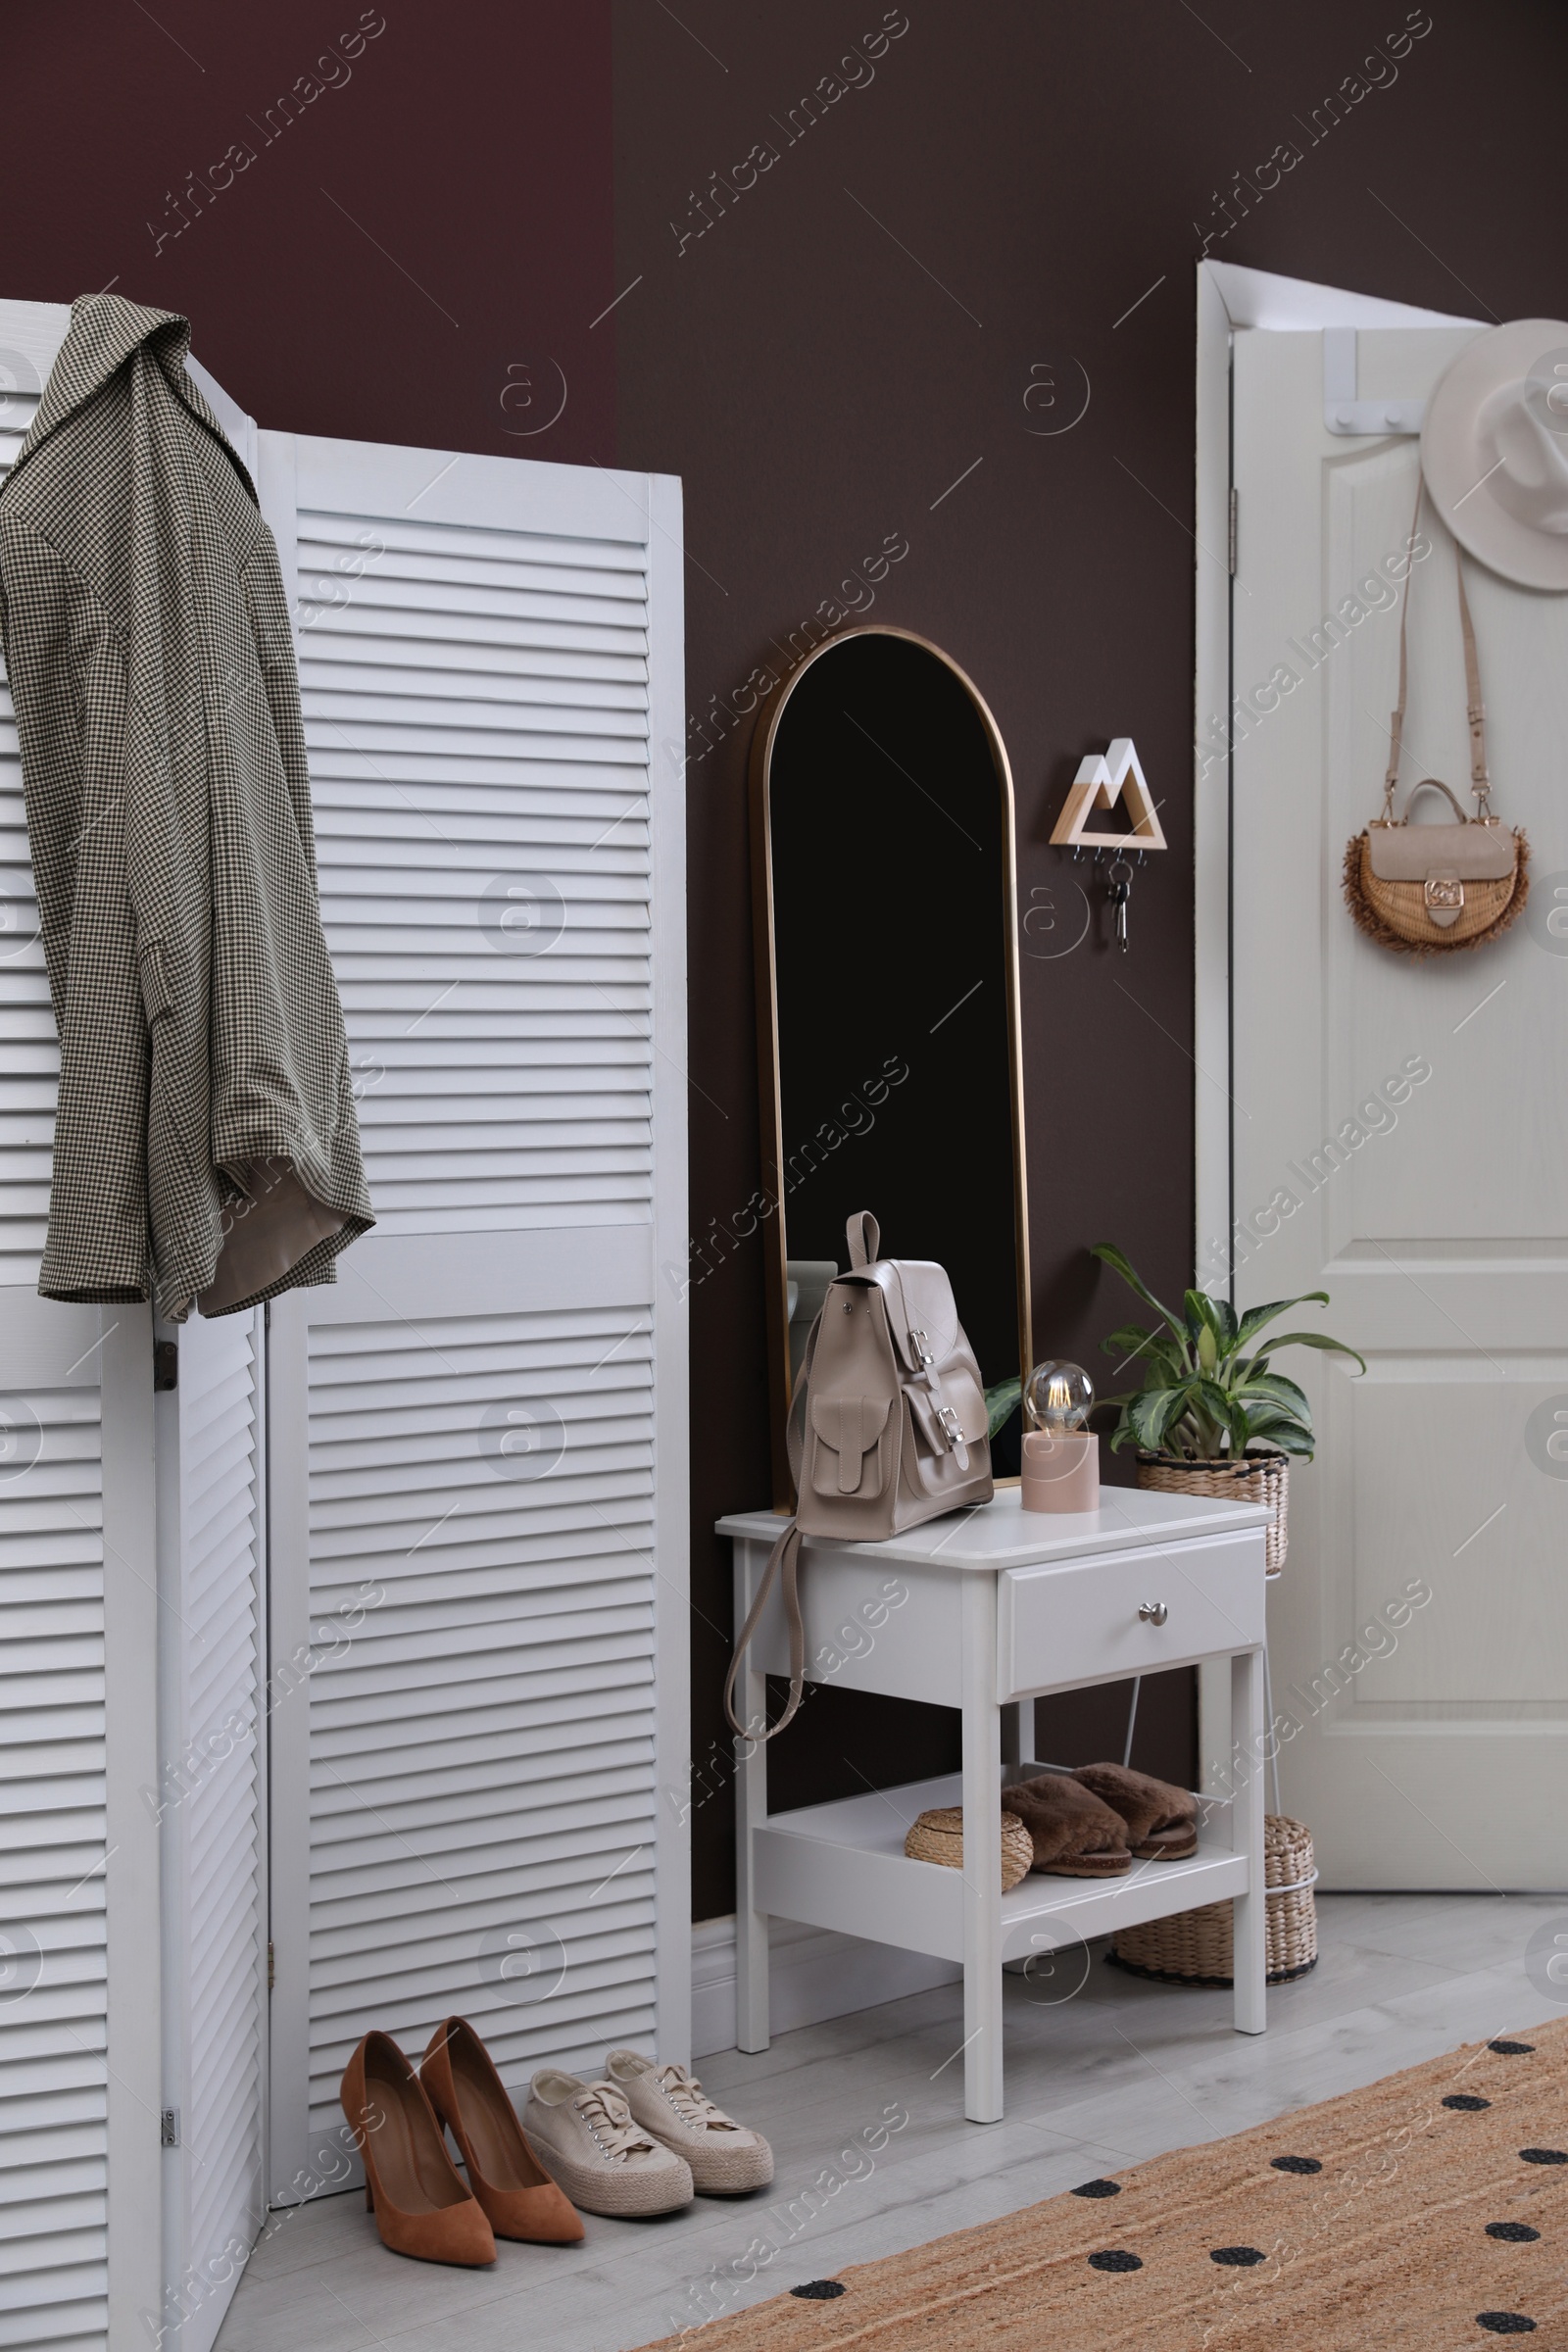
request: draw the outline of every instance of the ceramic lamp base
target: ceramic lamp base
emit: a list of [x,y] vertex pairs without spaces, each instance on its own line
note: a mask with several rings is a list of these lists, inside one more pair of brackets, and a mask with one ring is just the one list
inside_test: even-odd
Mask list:
[[1021,1503],[1023,1510],[1044,1513],[1082,1513],[1098,1510],[1100,1502],[1099,1438],[1090,1431],[1077,1431],[1058,1438],[1044,1431],[1031,1431],[1022,1436]]

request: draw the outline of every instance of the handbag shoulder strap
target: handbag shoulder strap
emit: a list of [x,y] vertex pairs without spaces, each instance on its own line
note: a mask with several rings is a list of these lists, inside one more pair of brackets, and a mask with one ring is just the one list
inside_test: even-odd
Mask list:
[[[785,1525],[773,1545],[750,1611],[737,1638],[724,1688],[723,1706],[726,1720],[737,1738],[763,1743],[777,1736],[794,1718],[803,1700],[805,1668],[805,1631],[798,1591],[798,1581],[802,1532],[793,1516]],[[767,1604],[776,1576],[782,1576],[782,1595],[790,1642],[789,1695],[786,1707],[774,1725],[743,1724],[736,1715],[733,1696],[750,1642]]]
[[[1476,638],[1465,585],[1462,554],[1455,538],[1454,549],[1458,602],[1467,689],[1467,711],[1472,753],[1472,789],[1477,802],[1477,822],[1494,823],[1490,805],[1491,786],[1485,743],[1485,706],[1482,698]],[[1391,719],[1391,745],[1381,823],[1395,823],[1394,801],[1400,761],[1407,696],[1407,623],[1413,566],[1406,574],[1400,619],[1398,700]],[[1410,538],[1413,548],[1425,494],[1425,481],[1418,463],[1418,489]]]

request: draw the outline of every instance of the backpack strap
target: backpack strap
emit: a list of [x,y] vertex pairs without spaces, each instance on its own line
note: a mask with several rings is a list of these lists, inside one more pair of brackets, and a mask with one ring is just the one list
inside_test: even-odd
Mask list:
[[[750,1611],[738,1638],[724,1687],[723,1703],[726,1720],[738,1738],[768,1741],[793,1721],[804,1696],[805,1632],[797,1586],[802,1534],[795,1518],[790,1519],[775,1542]],[[734,1690],[751,1639],[767,1603],[776,1575],[782,1577],[782,1596],[790,1637],[790,1685],[788,1702],[777,1722],[760,1730],[740,1723],[734,1709]]]

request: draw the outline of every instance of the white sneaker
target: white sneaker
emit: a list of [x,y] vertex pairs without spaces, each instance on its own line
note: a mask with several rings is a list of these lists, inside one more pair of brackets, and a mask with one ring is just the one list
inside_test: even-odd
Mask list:
[[586,2211],[616,2218],[643,2217],[680,2209],[693,2200],[693,2176],[685,2160],[637,2125],[619,2088],[606,2080],[588,2083],[562,2070],[546,2068],[533,2075],[521,2127],[571,2202]]
[[714,2104],[688,2070],[672,2063],[662,2066],[628,2049],[611,2050],[604,2070],[638,2125],[685,2162],[697,2191],[711,2194],[738,2194],[769,2183],[774,2176],[770,2144],[759,2133],[736,2123]]

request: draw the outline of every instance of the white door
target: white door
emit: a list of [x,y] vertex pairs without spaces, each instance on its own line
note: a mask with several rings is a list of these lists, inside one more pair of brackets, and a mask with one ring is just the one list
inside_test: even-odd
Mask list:
[[270,1307],[272,1901],[272,2196],[288,2203],[346,2183],[339,2075],[359,2036],[379,2026],[416,2058],[442,2016],[467,2015],[514,2089],[545,2060],[595,2065],[617,2039],[679,2055],[689,2033],[689,1904],[679,1788],[687,1751],[685,1289],[655,1270],[686,1259],[680,489],[667,478],[262,434],[263,494],[295,594],[323,915],[346,1014],[376,1228],[340,1260],[336,1287],[292,1293]]
[[[1326,428],[1323,334],[1249,328],[1234,337],[1234,461],[1236,492],[1232,912],[1234,1297],[1244,1305],[1322,1288],[1333,1302],[1290,1317],[1347,1339],[1368,1357],[1367,1376],[1303,1349],[1276,1361],[1308,1391],[1320,1433],[1316,1464],[1293,1469],[1290,1556],[1270,1603],[1273,1687],[1285,1808],[1311,1826],[1328,1886],[1557,1888],[1568,1883],[1568,1829],[1559,1799],[1568,1758],[1568,1468],[1556,1425],[1568,1416],[1568,940],[1558,907],[1568,903],[1568,599],[1518,590],[1466,558],[1498,813],[1530,834],[1534,892],[1530,917],[1485,950],[1413,961],[1374,947],[1353,928],[1340,892],[1345,842],[1377,812],[1396,687],[1399,605],[1416,484],[1417,441],[1406,435],[1345,437]],[[1427,554],[1410,566],[1410,696],[1404,777],[1443,776],[1468,802],[1469,757],[1452,540],[1427,505]],[[1372,327],[1358,336],[1361,397],[1421,402],[1473,328]],[[1229,1251],[1211,1227],[1200,1235],[1200,1279],[1221,1289]]]

